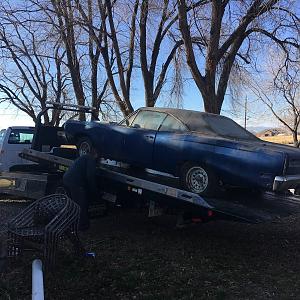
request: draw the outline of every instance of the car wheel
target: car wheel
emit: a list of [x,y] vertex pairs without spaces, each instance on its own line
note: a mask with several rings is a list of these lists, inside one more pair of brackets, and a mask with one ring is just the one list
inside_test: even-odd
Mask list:
[[77,144],[77,148],[79,156],[81,156],[90,153],[93,147],[92,143],[90,139],[86,137],[82,137],[84,138],[80,138]]
[[216,195],[220,189],[217,177],[214,173],[209,167],[202,165],[194,164],[190,163],[186,163],[182,168],[181,174],[180,179],[181,177],[181,182],[184,188],[189,191],[200,195],[211,196]]

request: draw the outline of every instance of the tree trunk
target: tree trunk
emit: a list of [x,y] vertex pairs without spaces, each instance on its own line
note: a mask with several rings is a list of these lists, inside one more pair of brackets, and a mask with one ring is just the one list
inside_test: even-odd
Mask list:
[[148,81],[144,80],[145,96],[145,102],[147,107],[154,107],[155,103],[153,89],[153,84],[151,78],[150,80],[150,77]]
[[221,98],[221,96],[216,95],[216,94],[211,86],[207,86],[205,92],[201,92],[204,104],[204,108],[205,112],[216,114],[220,114],[222,105],[224,98],[225,97]]
[[292,132],[293,138],[293,143],[295,147],[299,148],[300,145],[299,144],[297,130]]

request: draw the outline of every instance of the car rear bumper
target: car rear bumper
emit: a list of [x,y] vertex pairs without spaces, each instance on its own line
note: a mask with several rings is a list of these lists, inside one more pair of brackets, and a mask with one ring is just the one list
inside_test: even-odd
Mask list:
[[273,191],[282,191],[284,190],[296,188],[298,186],[300,186],[300,175],[289,175],[285,176],[276,176],[273,183]]

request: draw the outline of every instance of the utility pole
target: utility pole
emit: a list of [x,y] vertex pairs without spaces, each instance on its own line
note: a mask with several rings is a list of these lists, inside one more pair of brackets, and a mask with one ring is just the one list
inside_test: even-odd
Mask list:
[[244,107],[244,127],[246,130],[247,124],[247,95],[245,100]]

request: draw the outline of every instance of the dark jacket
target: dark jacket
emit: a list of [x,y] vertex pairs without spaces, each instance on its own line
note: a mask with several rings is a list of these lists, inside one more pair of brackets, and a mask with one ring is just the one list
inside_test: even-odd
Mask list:
[[85,189],[88,194],[95,197],[98,193],[96,182],[96,159],[89,154],[78,157],[65,173],[63,177],[63,184],[69,188],[76,187],[81,187]]

